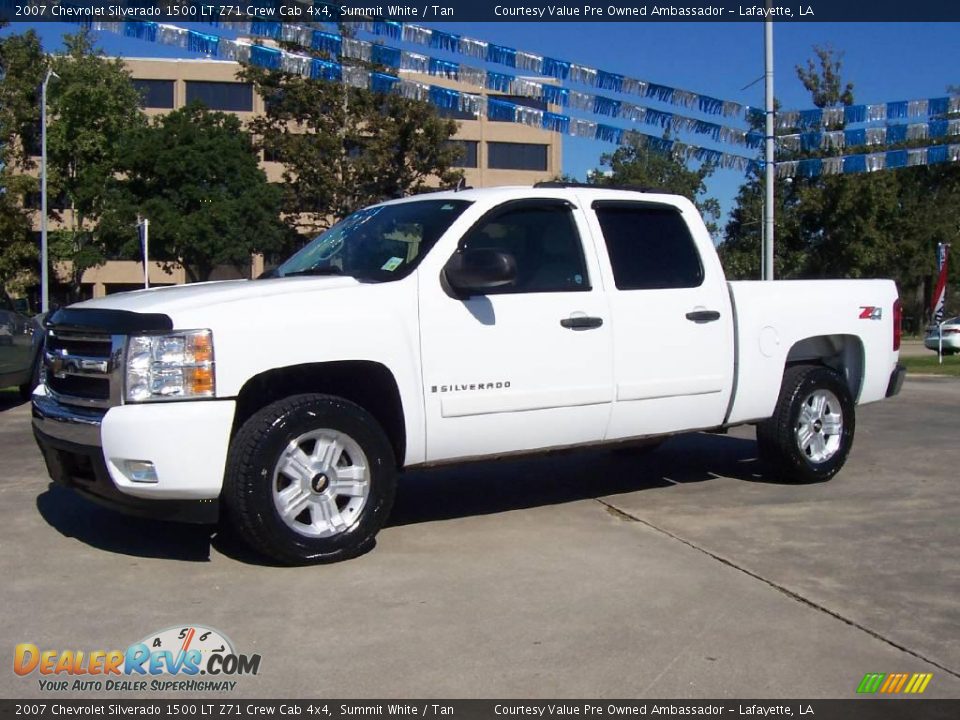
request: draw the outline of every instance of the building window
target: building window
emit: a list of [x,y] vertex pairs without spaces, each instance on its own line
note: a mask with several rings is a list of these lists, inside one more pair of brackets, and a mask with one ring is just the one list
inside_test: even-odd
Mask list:
[[435,109],[438,116],[451,119],[460,120],[478,120],[477,116],[473,113],[459,108],[450,108],[436,107]]
[[149,79],[133,79],[132,83],[142,97],[142,107],[151,108],[170,109],[174,108],[174,80]]
[[186,81],[186,100],[188,104],[196,101],[206,105],[209,109],[219,111],[243,111],[248,112],[253,110],[253,89],[251,84],[247,83],[200,81]]
[[469,168],[478,168],[478,141],[464,140],[450,140],[447,144],[460,149],[460,157],[452,164],[456,167]]
[[548,146],[541,144],[498,142],[487,142],[488,157],[487,166],[492,169],[544,171],[548,170],[547,157]]

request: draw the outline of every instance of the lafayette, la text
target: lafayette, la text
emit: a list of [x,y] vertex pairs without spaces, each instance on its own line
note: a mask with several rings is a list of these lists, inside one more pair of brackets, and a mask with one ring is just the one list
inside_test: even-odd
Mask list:
[[721,17],[765,18],[769,17],[792,18],[812,18],[815,14],[812,5],[801,5],[797,7],[778,6],[770,7],[743,5],[733,8],[714,6],[688,7],[677,7],[670,5],[621,6],[617,5],[597,6],[589,5],[575,6],[559,5],[537,6],[518,6],[496,5],[493,13],[498,17],[579,18],[589,18],[606,17],[612,18]]

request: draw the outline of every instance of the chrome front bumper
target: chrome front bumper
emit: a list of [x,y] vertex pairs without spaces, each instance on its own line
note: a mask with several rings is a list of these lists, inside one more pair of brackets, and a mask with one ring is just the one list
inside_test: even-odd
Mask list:
[[100,429],[106,410],[97,408],[84,408],[65,405],[60,403],[43,389],[41,394],[33,394],[32,401],[33,427],[44,435],[68,442],[86,446],[101,446]]

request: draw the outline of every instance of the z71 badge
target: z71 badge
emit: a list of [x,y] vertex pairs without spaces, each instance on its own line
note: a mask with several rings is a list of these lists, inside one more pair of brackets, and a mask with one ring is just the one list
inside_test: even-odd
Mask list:
[[882,320],[882,308],[874,306],[860,306],[860,311],[859,319],[878,320]]

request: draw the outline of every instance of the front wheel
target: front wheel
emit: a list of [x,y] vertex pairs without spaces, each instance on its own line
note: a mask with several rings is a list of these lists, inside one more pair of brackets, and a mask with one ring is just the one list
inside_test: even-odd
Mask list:
[[773,417],[759,424],[757,428],[757,441],[761,459],[779,476],[793,482],[815,482],[829,480],[843,467],[853,443],[855,427],[854,403],[846,383],[838,373],[828,368],[819,366],[793,366],[785,372],[779,397]]
[[371,548],[392,507],[396,485],[396,464],[390,442],[374,418],[362,408],[341,398],[314,393],[289,397],[265,407],[244,423],[231,444],[224,486],[223,497],[229,521],[245,541],[256,550],[280,562],[292,565],[338,561],[359,555]]

